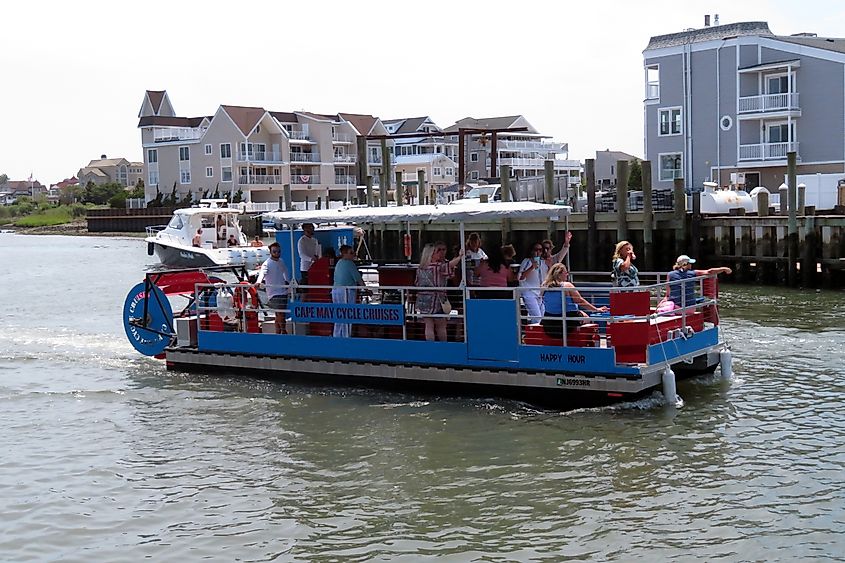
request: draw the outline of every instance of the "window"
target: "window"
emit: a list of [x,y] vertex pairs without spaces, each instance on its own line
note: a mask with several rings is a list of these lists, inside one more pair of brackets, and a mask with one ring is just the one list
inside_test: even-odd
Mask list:
[[794,123],[792,128],[786,123],[767,125],[766,132],[766,143],[786,143],[790,141],[790,132],[792,132],[792,140],[794,140]]
[[682,153],[668,153],[659,155],[659,175],[660,181],[671,181],[677,178],[683,178],[682,163]]
[[189,161],[190,159],[190,148],[188,147],[180,147],[179,150],[179,157],[180,161]]
[[682,114],[680,106],[673,108],[665,108],[658,110],[659,120],[659,130],[658,132],[659,136],[680,135],[682,132]]
[[479,172],[477,171],[472,171],[470,177],[473,180],[478,180],[479,178]]
[[220,157],[223,158],[231,158],[231,144],[229,143],[221,143],[220,146]]
[[660,96],[659,65],[650,65],[645,68],[645,79],[646,85],[645,100],[659,100]]
[[439,167],[433,167],[433,175],[436,176],[440,176],[441,174],[441,168]]
[[204,147],[204,154],[207,155],[212,155],[212,145],[210,144],[205,144]]
[[148,163],[157,163],[157,149],[149,149],[147,152],[147,159]]
[[446,175],[449,176],[453,176],[454,174],[454,168],[450,167],[446,167]]
[[225,166],[221,168],[221,182],[232,182],[232,166]]
[[159,181],[159,174],[157,169],[150,169],[148,173],[148,184],[152,186],[154,185],[158,185]]
[[472,152],[470,155],[470,161],[473,162],[478,162],[479,158],[479,156],[477,152]]
[[213,168],[211,167],[206,167],[206,177],[209,178],[213,177]]
[[789,93],[789,78],[785,73],[784,75],[766,76],[766,94],[778,94]]
[[190,169],[180,169],[180,183],[183,184],[190,184],[191,182],[191,173]]

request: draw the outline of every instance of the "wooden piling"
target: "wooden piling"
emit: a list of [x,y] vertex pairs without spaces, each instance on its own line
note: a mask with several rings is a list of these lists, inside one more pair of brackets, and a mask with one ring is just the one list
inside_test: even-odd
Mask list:
[[596,254],[598,250],[598,236],[596,218],[596,196],[595,173],[595,159],[585,159],[585,166],[587,197],[587,269],[590,271],[595,271],[597,266],[596,261]]
[[693,256],[701,256],[701,223],[702,219],[701,210],[701,201],[700,194],[694,193],[692,196],[692,212],[690,220],[690,250]]
[[362,136],[358,136],[356,139],[357,157],[357,178],[358,176],[357,184],[360,186],[365,185],[369,174],[368,166],[367,143],[366,137]]
[[686,245],[686,201],[685,184],[683,178],[675,178],[673,182],[674,215],[675,227],[675,256],[685,253]]
[[421,205],[425,203],[426,185],[425,174],[425,170],[417,170],[417,200],[416,205]]
[[815,209],[813,208],[812,213],[805,215],[804,222],[804,238],[802,248],[802,263],[801,267],[802,285],[807,288],[815,286],[815,280],[817,273],[817,264],[816,255],[817,245],[816,224],[814,215]]
[[293,209],[292,205],[291,186],[290,184],[284,184],[283,187],[284,201],[285,205],[284,210],[289,211]]
[[628,227],[627,223],[628,205],[628,169],[629,163],[625,160],[618,160],[616,169],[617,173],[616,200],[617,202],[616,208],[617,214],[617,241],[628,240]]
[[510,170],[510,165],[500,165],[500,181],[501,201],[506,202],[511,201]]
[[765,191],[761,191],[757,196],[757,215],[760,217],[765,217],[769,215],[769,193]]
[[366,190],[367,206],[371,207],[375,206],[374,196],[373,189],[373,178],[371,175],[367,175],[365,179],[366,185]]
[[545,194],[545,202],[548,204],[553,204],[556,198],[554,196],[554,160],[545,160],[544,164]]
[[644,259],[643,263],[646,271],[653,271],[655,267],[654,252],[654,216],[652,194],[653,195],[651,161],[642,161],[641,166],[643,194],[643,255]]
[[395,184],[396,186],[394,194],[395,199],[397,206],[404,206],[404,196],[405,190],[403,184],[403,175],[401,171],[395,171]]
[[796,161],[797,153],[791,150],[787,155],[788,198],[788,257],[789,261],[788,270],[788,282],[790,286],[796,286],[798,282],[797,262],[798,256],[797,202],[796,167]]

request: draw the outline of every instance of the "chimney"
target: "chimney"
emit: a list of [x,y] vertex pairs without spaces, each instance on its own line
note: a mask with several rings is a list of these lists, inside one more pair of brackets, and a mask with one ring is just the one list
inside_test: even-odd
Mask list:
[[718,26],[720,25],[719,20],[719,16],[718,14],[714,14],[714,20],[713,24],[714,26]]
[[710,16],[711,15],[708,14],[704,15],[704,25],[705,27],[709,27],[710,25]]
[[102,153],[100,159],[103,160],[107,159],[107,155],[103,154]]

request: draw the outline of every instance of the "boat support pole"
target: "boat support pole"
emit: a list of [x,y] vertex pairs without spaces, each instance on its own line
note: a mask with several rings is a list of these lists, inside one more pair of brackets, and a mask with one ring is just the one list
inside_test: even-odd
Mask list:
[[677,405],[679,401],[676,390],[676,382],[675,375],[671,367],[667,366],[662,373],[662,387],[665,400],[668,405]]
[[720,369],[721,375],[723,379],[729,379],[733,375],[732,368],[732,355],[730,349],[724,348],[726,349],[721,350],[719,356],[720,365]]
[[462,274],[461,281],[463,308],[463,334],[466,342],[467,337],[467,302],[469,294],[466,283],[467,277],[466,254],[465,241],[466,243],[465,232],[465,225],[462,220],[459,224],[460,243],[461,249],[465,254],[461,257],[461,268]]

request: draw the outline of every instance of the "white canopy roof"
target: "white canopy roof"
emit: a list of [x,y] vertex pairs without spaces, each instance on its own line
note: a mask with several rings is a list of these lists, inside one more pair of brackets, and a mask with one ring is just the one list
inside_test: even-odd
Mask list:
[[459,205],[432,205],[377,207],[351,207],[336,209],[297,211],[279,211],[262,214],[266,218],[282,224],[310,223],[334,223],[338,222],[359,223],[442,222],[456,223],[477,220],[516,219],[554,219],[569,215],[570,207],[522,201],[524,202],[494,202]]

